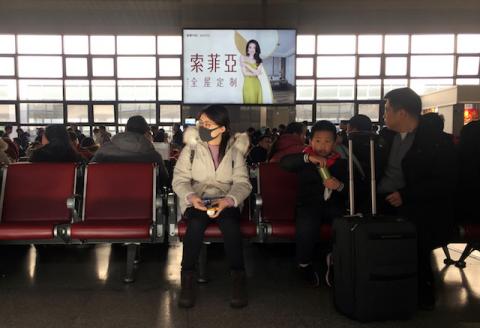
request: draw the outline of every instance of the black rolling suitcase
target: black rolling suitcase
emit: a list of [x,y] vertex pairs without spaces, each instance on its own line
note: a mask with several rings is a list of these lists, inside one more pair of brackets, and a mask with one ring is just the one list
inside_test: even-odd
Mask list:
[[353,134],[349,138],[349,161],[350,215],[335,219],[333,224],[334,238],[333,248],[334,274],[334,301],[337,308],[340,312],[356,320],[363,321],[369,321],[411,318],[417,309],[417,243],[415,226],[401,218],[377,215],[376,200],[374,141],[375,135],[370,135],[370,145],[372,213],[367,215],[355,214],[354,197],[354,184],[352,156],[352,138],[357,137]]

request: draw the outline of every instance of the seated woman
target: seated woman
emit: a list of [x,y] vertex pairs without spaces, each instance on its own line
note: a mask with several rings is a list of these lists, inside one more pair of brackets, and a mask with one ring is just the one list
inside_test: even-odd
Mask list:
[[82,161],[82,158],[74,148],[70,140],[70,138],[65,126],[60,124],[56,125],[48,125],[41,139],[42,147],[34,150],[30,158],[30,162],[78,162]]
[[[226,108],[219,105],[210,105],[199,114],[198,129],[192,126],[186,130],[184,137],[187,146],[183,148],[175,167],[172,186],[179,199],[181,210],[188,221],[187,231],[183,241],[183,252],[181,274],[181,292],[178,305],[185,308],[192,307],[195,301],[194,286],[194,275],[195,265],[198,259],[205,231],[210,222],[217,221],[224,237],[224,247],[231,271],[233,282],[232,297],[230,303],[232,307],[243,307],[247,305],[246,282],[241,234],[240,229],[240,209],[244,200],[248,197],[252,189],[249,179],[247,167],[244,159],[249,143],[248,135],[244,134],[230,135],[230,120]],[[213,199],[211,209],[207,211],[205,199]]]

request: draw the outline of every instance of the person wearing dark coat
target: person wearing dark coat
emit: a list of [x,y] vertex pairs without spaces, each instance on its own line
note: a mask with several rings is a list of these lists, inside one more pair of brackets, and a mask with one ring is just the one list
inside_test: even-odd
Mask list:
[[59,124],[57,125],[50,125],[46,127],[45,132],[42,136],[42,147],[35,150],[33,152],[30,159],[31,162],[81,162],[82,158],[73,147],[68,133],[65,126]]
[[421,120],[421,99],[411,88],[403,88],[390,91],[385,97],[386,101],[384,118],[388,128],[396,132],[392,138],[387,138],[388,160],[378,184],[378,195],[379,213],[384,214],[399,215],[407,218],[416,225],[418,242],[418,260],[419,304],[422,309],[433,309],[435,302],[433,274],[431,264],[431,254],[432,250],[447,243],[452,229],[454,211],[453,204],[457,179],[457,161],[453,142],[427,120]]
[[130,117],[126,126],[126,132],[116,134],[109,143],[105,143],[95,154],[91,161],[100,163],[107,162],[135,162],[156,163],[159,167],[159,179],[161,184],[165,184],[168,180],[168,174],[161,156],[155,149],[152,143],[148,138],[149,135],[151,139],[150,129],[144,117],[138,115]]

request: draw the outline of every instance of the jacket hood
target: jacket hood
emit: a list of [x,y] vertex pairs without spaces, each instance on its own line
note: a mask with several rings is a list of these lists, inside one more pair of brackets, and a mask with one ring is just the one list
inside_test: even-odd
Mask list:
[[[248,150],[250,143],[250,139],[246,133],[237,133],[232,137],[231,137],[227,146],[227,152],[230,148],[234,148],[238,151],[244,156],[245,156]],[[201,143],[206,145],[206,143],[201,140],[199,134],[198,128],[193,126],[189,126],[186,130],[183,135],[183,140],[185,144],[192,148],[194,148],[197,144]]]
[[125,151],[139,153],[143,153],[149,151],[154,150],[152,143],[146,139],[144,135],[132,132],[125,132],[117,134],[111,139],[111,143],[119,149]]

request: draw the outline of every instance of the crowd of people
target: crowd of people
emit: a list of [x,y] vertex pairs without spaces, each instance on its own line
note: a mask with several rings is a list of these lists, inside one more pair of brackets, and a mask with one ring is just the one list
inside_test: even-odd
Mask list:
[[[321,280],[314,257],[320,225],[347,214],[348,204],[348,136],[354,132],[369,132],[377,134],[375,145],[377,196],[380,214],[404,216],[416,225],[418,236],[419,301],[423,308],[432,308],[435,303],[431,251],[449,241],[454,219],[469,220],[474,218],[473,209],[474,199],[480,194],[479,167],[480,121],[473,121],[463,128],[458,145],[454,144],[452,136],[443,132],[443,120],[438,114],[421,115],[421,98],[408,87],[389,91],[385,97],[385,127],[379,130],[367,116],[358,114],[341,124],[339,132],[333,123],[325,120],[318,121],[309,129],[305,123],[293,122],[270,130],[249,128],[245,133],[232,133],[227,109],[220,105],[210,105],[199,113],[197,124],[182,131],[179,124],[174,125],[169,158],[162,158],[153,144],[166,142],[168,137],[163,129],[149,126],[142,116],[131,116],[124,131],[112,137],[104,127],[94,128],[92,137],[86,137],[76,126],[51,125],[39,130],[34,142],[30,143],[28,134],[17,128],[18,138],[11,140],[12,127],[7,125],[0,141],[0,162],[11,163],[26,155],[31,162],[156,162],[160,168],[160,179],[172,187],[178,198],[182,212],[189,222],[183,244],[179,306],[192,307],[195,302],[195,270],[205,230],[212,219],[217,221],[224,237],[224,245],[233,283],[231,307],[245,307],[248,303],[245,269],[239,220],[243,202],[249,197],[252,189],[248,168],[265,162],[278,163],[284,170],[297,173],[300,187],[297,201],[296,224],[296,257],[298,272],[309,285],[318,286]],[[354,138],[353,159],[357,192],[355,200],[359,211],[366,213],[370,210],[370,136]],[[175,166],[169,173],[164,160],[171,160]],[[329,176],[322,178],[320,171],[328,168]],[[335,262],[329,256],[328,265]],[[326,280],[330,285],[332,280],[327,275]]]

